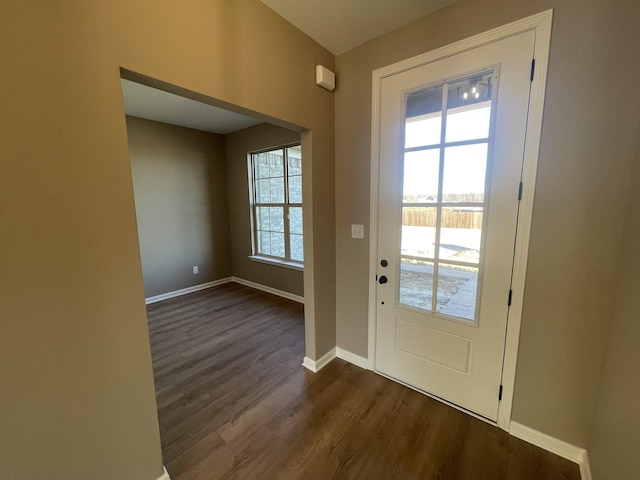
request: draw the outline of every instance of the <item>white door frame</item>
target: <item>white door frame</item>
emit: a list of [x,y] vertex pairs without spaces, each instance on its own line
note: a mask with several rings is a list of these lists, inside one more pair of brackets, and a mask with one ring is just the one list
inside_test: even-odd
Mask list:
[[535,185],[539,152],[551,33],[552,9],[543,12],[452,44],[373,71],[372,86],[372,117],[370,203],[370,230],[368,337],[368,364],[370,371],[375,369],[376,309],[377,282],[375,276],[377,270],[378,252],[377,242],[381,121],[380,112],[382,80],[386,77],[420,66],[511,36],[531,30],[535,31],[535,44],[534,48],[535,72],[531,87],[524,153],[522,178],[523,188],[518,217],[512,284],[512,302],[509,310],[504,355],[502,399],[500,403],[497,425],[508,432],[511,416],[523,302]]

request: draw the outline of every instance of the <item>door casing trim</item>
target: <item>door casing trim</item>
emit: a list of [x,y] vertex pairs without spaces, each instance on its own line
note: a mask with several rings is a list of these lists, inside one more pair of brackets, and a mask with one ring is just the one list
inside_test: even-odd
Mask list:
[[522,179],[524,187],[518,215],[512,282],[512,302],[509,309],[503,368],[502,399],[499,406],[497,425],[504,430],[509,431],[511,417],[527,265],[536,176],[537,172],[551,35],[553,11],[548,10],[420,55],[374,70],[372,74],[372,103],[370,201],[370,236],[368,328],[368,368],[375,371],[376,309],[378,247],[377,243],[380,151],[380,109],[382,80],[387,77],[512,36],[529,31],[535,31],[534,57],[535,61],[535,73],[531,87],[526,129]]

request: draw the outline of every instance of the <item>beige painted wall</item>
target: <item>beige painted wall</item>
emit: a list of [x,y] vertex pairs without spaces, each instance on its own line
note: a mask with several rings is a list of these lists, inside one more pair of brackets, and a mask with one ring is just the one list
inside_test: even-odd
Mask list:
[[265,123],[225,135],[229,198],[228,202],[229,206],[233,276],[262,284],[300,296],[304,296],[303,272],[253,261],[248,258],[252,253],[250,207],[248,189],[247,154],[252,151],[273,147],[300,141],[300,133],[289,130]]
[[[143,119],[127,116],[127,130],[134,190],[136,214],[145,292],[146,298],[231,276],[231,254],[224,136]],[[192,267],[198,265],[199,274],[193,274]]]
[[598,407],[588,447],[593,476],[598,480],[635,480],[640,478],[640,398],[640,351],[638,344],[640,337],[640,297],[638,293],[640,286],[640,186],[640,135],[639,135],[632,186],[632,193],[625,224],[623,241],[618,264],[618,275],[614,300],[614,317],[606,352],[606,359],[600,387]]
[[311,309],[313,341],[309,348],[313,359],[335,345],[334,168],[333,94],[314,85],[315,64],[334,68],[333,56],[256,0],[215,0],[185,3],[166,0],[61,1],[41,2],[0,1],[0,252],[0,360],[1,369],[0,408],[0,476],[3,480],[61,478],[66,480],[157,479],[163,471],[160,447],[124,112],[120,87],[119,66],[310,129],[314,140],[310,147],[312,212],[317,228],[310,232],[314,246],[314,269],[310,271],[315,302]]
[[367,356],[367,329],[368,241],[350,239],[350,223],[368,224],[371,103],[371,75],[373,70],[550,8],[555,9],[550,58],[550,65],[535,202],[513,412],[513,420],[579,446],[585,446],[595,406],[613,297],[617,254],[620,244],[635,132],[640,112],[640,93],[636,86],[638,77],[637,47],[640,43],[640,4],[633,0],[605,2],[598,0],[463,0],[400,29],[377,38],[337,57],[336,124],[336,301],[338,346],[360,355]]

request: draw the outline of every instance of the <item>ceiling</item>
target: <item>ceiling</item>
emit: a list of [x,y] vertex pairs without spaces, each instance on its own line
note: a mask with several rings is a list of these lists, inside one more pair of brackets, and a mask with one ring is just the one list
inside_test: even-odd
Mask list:
[[220,134],[226,134],[262,123],[262,121],[173,94],[121,78],[122,89],[126,114],[133,116],[194,129]]
[[384,33],[391,31],[452,3],[457,0],[261,0],[262,2],[330,51],[336,56]]

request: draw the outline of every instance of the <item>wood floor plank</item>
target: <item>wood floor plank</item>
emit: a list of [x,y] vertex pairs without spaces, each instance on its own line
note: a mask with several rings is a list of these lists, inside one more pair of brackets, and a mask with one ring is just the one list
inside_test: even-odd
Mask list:
[[172,480],[213,480],[221,478],[233,466],[235,459],[235,455],[232,449],[219,437],[215,431],[212,431],[184,451],[167,465],[167,470]]
[[579,480],[577,465],[517,439],[503,431],[383,377],[336,359],[315,375],[301,366],[305,352],[303,305],[238,284],[227,284],[147,306],[164,462],[173,480],[259,479],[318,480],[336,479],[467,480]]
[[261,427],[243,433],[234,443],[235,447],[232,447],[236,454],[235,460],[231,468],[225,472],[222,478],[226,480],[237,480],[254,479],[259,477],[279,458],[287,455],[287,449],[289,448],[279,437],[266,427]]
[[275,416],[291,398],[299,397],[300,394],[308,389],[310,385],[315,379],[313,374],[302,369],[298,369],[284,381],[252,407],[243,412],[217,429],[218,434],[229,444],[233,446],[243,439],[251,436],[252,432],[263,428],[271,418]]
[[[267,371],[270,376],[262,381],[259,376],[254,376],[248,380],[249,385],[238,386],[234,389],[225,393],[193,414],[167,430],[166,435],[162,438],[163,446],[163,453],[165,457],[171,459],[210,431],[214,430],[258,401],[266,392],[273,388],[289,373],[280,370],[276,373]],[[160,419],[161,424],[163,420],[162,413]]]

